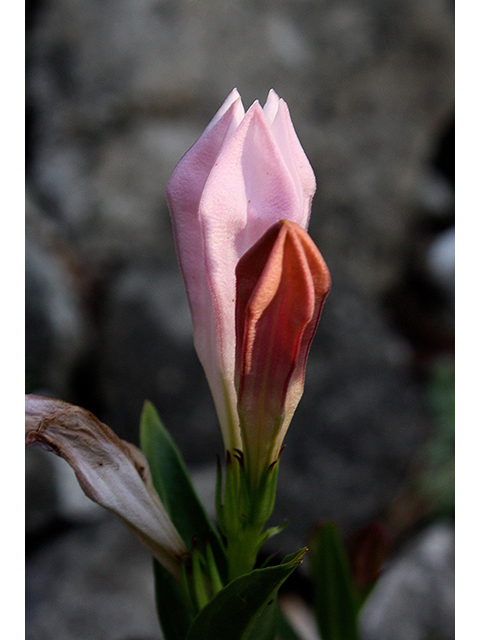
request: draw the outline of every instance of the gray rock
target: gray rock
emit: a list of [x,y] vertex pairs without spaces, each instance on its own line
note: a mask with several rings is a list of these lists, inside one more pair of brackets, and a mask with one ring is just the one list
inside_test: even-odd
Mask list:
[[362,640],[424,640],[429,636],[444,640],[452,640],[455,636],[455,619],[454,526],[446,522],[433,525],[421,533],[402,554],[391,563],[380,578],[362,611],[361,620]]
[[58,501],[56,491],[57,487],[54,468],[53,457],[38,447],[26,450],[25,471],[25,527],[27,539],[48,530],[56,520],[58,516]]
[[37,446],[32,446],[25,451],[25,469],[26,473],[25,490],[25,512],[27,544],[37,546],[56,531],[68,526],[96,522],[104,516],[104,510],[98,505],[86,497],[79,485],[73,470],[64,460]]
[[327,302],[307,366],[306,389],[285,439],[286,447],[282,455],[275,517],[280,522],[287,518],[291,523],[276,541],[285,550],[305,544],[312,525],[318,520],[333,519],[346,535],[380,517],[384,505],[390,504],[399,490],[399,479],[404,477],[413,455],[422,440],[426,423],[422,397],[405,369],[411,354],[409,346],[391,331],[377,306],[352,291],[333,289]]
[[426,257],[426,266],[432,280],[447,294],[454,307],[455,288],[455,227],[451,227],[441,233],[433,240],[428,249]]
[[99,366],[98,373],[99,389],[106,403],[105,421],[123,437],[137,442],[139,418],[145,399],[150,399],[156,405],[161,416],[188,461],[193,464],[202,464],[214,460],[216,452],[221,452],[223,447],[205,376],[194,351],[189,310],[179,272],[166,272],[150,266],[129,267],[112,283],[103,303],[104,313],[98,357]]
[[126,528],[112,517],[106,514],[100,523],[69,530],[58,536],[47,546],[26,557],[26,640],[55,640],[60,638],[69,640],[160,640],[161,636],[155,610],[152,561],[149,554]]
[[71,389],[70,384],[73,370],[86,351],[91,333],[82,298],[82,291],[74,251],[67,242],[62,229],[40,209],[29,194],[27,194],[26,219],[26,270],[26,369],[27,387],[31,390],[36,388],[55,389],[57,394],[69,395]]

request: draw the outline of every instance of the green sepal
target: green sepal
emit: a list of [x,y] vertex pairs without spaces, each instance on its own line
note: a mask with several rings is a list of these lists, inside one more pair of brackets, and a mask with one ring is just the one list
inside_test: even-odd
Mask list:
[[267,531],[263,531],[265,525],[273,511],[278,473],[278,461],[265,470],[259,481],[258,485],[252,486],[245,469],[242,452],[235,450],[233,454],[227,450],[226,458],[225,482],[222,501],[222,494],[218,487],[222,481],[221,467],[217,468],[217,487],[216,500],[219,526],[226,540],[226,550],[229,566],[229,576],[231,580],[251,571],[255,565],[259,550],[270,537],[281,532],[286,525],[279,527],[271,527]]
[[168,432],[163,425],[153,404],[146,401],[143,408],[140,423],[140,446],[148,461],[154,485],[175,526],[189,548],[193,537],[195,537],[201,552],[205,555],[207,542],[211,545],[212,552],[221,578],[225,582],[228,574],[225,552],[221,538],[209,519],[196,493],[181,455]]
[[231,640],[274,640],[277,620],[276,601],[276,594],[280,586],[300,563],[307,549],[302,549],[299,553],[288,556],[280,565],[254,570],[237,578],[224,587],[196,617],[187,635],[186,640],[217,640],[222,637]]
[[259,543],[258,552],[265,543],[267,541],[272,537],[281,533],[286,529],[289,524],[289,520],[286,520],[283,525],[275,526],[269,528],[263,533]]
[[322,640],[358,640],[357,616],[359,607],[359,602],[345,548],[338,531],[333,523],[325,522],[317,530],[312,537],[309,544],[310,552],[309,557],[310,571],[314,584],[314,610]]
[[220,577],[211,546],[208,542],[206,548],[206,558],[207,572],[210,579],[211,588],[215,596],[223,587],[223,585]]

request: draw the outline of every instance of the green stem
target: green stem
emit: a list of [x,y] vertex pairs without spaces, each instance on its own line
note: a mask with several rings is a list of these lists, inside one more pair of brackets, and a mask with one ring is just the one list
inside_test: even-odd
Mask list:
[[257,528],[244,528],[238,535],[228,540],[227,550],[227,554],[229,569],[229,581],[234,579],[251,571],[254,567],[262,536],[262,530]]
[[243,452],[227,452],[224,489],[222,501],[222,474],[218,470],[217,477],[216,503],[219,526],[226,539],[226,551],[229,568],[229,581],[251,571],[254,567],[259,549],[269,536],[277,532],[279,528],[273,528],[264,532],[265,525],[273,510],[275,498],[278,464],[273,465],[265,470],[258,481],[254,485],[246,472]]

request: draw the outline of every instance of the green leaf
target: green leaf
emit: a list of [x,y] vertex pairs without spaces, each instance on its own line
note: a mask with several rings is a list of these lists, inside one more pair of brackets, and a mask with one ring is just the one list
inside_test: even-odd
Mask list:
[[276,640],[277,638],[279,609],[276,595],[262,610],[260,614],[252,623],[244,635],[244,640]]
[[185,640],[187,632],[193,620],[193,618],[186,604],[181,587],[169,573],[154,559],[155,596],[157,608],[158,616],[161,623],[163,634],[166,640]]
[[202,554],[206,554],[206,542],[209,541],[221,578],[225,583],[227,574],[227,564],[223,544],[216,529],[212,525],[195,491],[180,453],[169,434],[163,425],[154,406],[148,400],[144,406],[140,423],[140,446],[148,461],[154,485],[174,524],[188,547],[194,535]]
[[195,619],[187,635],[187,640],[217,640],[225,638],[232,640],[273,640],[275,636],[276,612],[276,597],[277,590],[303,559],[306,548],[297,553],[287,557],[280,565],[258,569],[237,578],[220,591],[198,615]]
[[[227,564],[222,543],[217,532],[211,523],[194,489],[180,453],[162,423],[153,405],[146,401],[142,414],[140,424],[140,445],[147,459],[155,488],[185,543],[189,546],[194,535],[199,547],[206,555],[206,543],[208,539],[218,569],[222,579],[226,582]],[[188,629],[193,619],[181,588],[169,573],[154,561],[155,594],[158,616],[166,640],[185,640]]]
[[336,526],[332,523],[327,522],[322,524],[312,537],[309,556],[311,573],[314,584],[314,608],[322,640],[358,640],[357,618],[358,610],[358,598],[355,588],[345,549]]

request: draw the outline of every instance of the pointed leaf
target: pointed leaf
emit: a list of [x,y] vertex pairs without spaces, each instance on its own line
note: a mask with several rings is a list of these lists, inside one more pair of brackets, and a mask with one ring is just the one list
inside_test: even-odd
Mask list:
[[244,640],[277,640],[279,610],[278,603],[278,597],[276,596],[271,600],[269,601],[260,614],[249,628],[245,635]]
[[158,615],[165,640],[185,640],[186,635],[193,619],[184,598],[183,592],[180,586],[158,562],[154,559],[155,596]]
[[[271,628],[266,628],[259,616],[273,617],[270,608],[275,606],[275,597],[277,590],[303,559],[306,548],[296,554],[287,557],[281,565],[257,569],[234,580],[218,593],[215,597],[199,614],[194,621],[187,636],[187,640],[217,640],[221,638],[236,640],[269,640],[273,637]],[[259,629],[263,628],[263,636],[253,631],[255,625],[259,625]]]
[[311,541],[310,566],[312,576],[314,583],[314,608],[322,640],[358,640],[357,620],[358,606],[358,599],[344,546],[337,529],[333,523],[326,522],[321,525],[315,533]]
[[216,530],[210,521],[195,491],[180,453],[161,421],[155,408],[150,402],[146,402],[142,413],[140,425],[140,445],[148,461],[154,485],[173,522],[184,540],[188,545],[194,535],[201,551],[205,553],[205,546],[207,539],[211,546],[220,575],[224,581],[227,574],[227,568],[223,544]]

